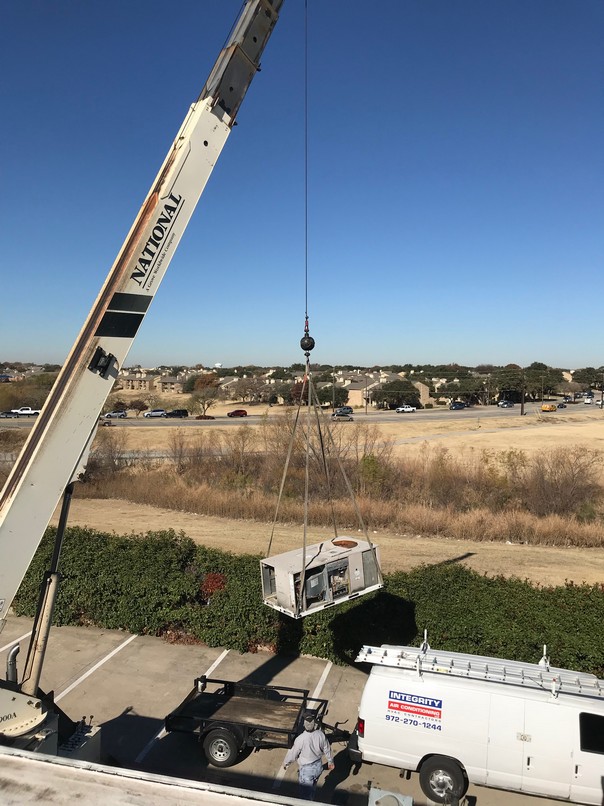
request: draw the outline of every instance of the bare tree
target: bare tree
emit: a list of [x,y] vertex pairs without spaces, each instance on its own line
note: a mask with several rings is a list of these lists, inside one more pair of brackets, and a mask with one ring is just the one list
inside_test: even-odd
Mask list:
[[147,410],[148,408],[147,404],[142,400],[138,399],[131,402],[129,407],[136,412],[136,416],[139,417],[140,413]]
[[220,379],[213,375],[202,375],[196,380],[194,390],[189,399],[188,406],[189,410],[193,413],[198,413],[205,415],[210,407],[223,398],[223,394],[219,385]]
[[270,390],[270,389],[263,378],[255,377],[246,377],[238,380],[233,386],[234,399],[238,399],[244,402],[260,402]]

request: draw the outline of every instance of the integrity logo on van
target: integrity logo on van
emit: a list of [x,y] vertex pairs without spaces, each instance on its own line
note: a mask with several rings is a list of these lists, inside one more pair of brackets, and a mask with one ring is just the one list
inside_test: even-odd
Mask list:
[[422,717],[427,717],[435,719],[441,719],[443,703],[441,699],[432,698],[390,690],[389,692],[388,709],[402,713],[411,714]]

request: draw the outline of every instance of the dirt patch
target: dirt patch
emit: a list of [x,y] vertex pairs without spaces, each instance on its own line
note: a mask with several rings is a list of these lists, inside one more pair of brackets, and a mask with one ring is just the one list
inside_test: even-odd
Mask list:
[[[516,576],[543,585],[557,585],[566,582],[595,584],[604,581],[604,549],[557,548],[475,542],[373,532],[370,536],[379,547],[384,571],[407,570],[422,564],[459,562],[478,572],[490,575]],[[197,543],[236,553],[266,554],[271,530],[270,524],[224,519],[135,504],[118,500],[74,499],[69,520],[70,525],[86,526],[101,531],[119,534],[139,534],[151,531],[171,529],[184,532]],[[271,554],[276,554],[301,546],[303,539],[302,527],[278,525],[275,530]],[[309,543],[332,539],[332,531],[313,528],[308,537]],[[52,521],[55,525],[58,520],[58,509]]]

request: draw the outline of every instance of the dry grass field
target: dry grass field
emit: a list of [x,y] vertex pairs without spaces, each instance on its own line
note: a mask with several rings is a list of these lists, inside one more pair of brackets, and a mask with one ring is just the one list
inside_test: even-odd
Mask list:
[[[482,417],[478,408],[475,413],[462,419],[447,419],[447,412],[427,412],[412,420],[403,415],[395,422],[377,425],[383,438],[392,442],[395,454],[403,455],[425,449],[426,445],[442,447],[459,457],[514,450],[534,453],[551,448],[573,448],[577,446],[598,450],[604,448],[604,413],[599,410],[575,410],[571,415],[561,411],[551,415],[532,413],[523,416]],[[446,539],[409,534],[389,534],[384,532],[371,535],[381,550],[385,570],[406,570],[423,563],[461,562],[481,573],[521,577],[543,585],[562,584],[566,581],[594,584],[604,582],[604,549],[553,547]],[[271,524],[212,517],[113,500],[76,499],[72,505],[71,524],[124,534],[171,528],[185,533],[198,542],[233,552],[266,553]],[[175,429],[179,429],[184,440],[194,439],[198,428],[181,428],[176,420],[171,426],[153,424],[131,427],[125,422],[119,422],[128,451],[169,450]],[[302,539],[302,526],[279,526],[276,531],[272,554],[300,546]],[[229,427],[257,428],[264,416],[279,417],[279,408],[246,407],[251,416]],[[332,537],[330,532],[315,529],[308,539],[315,541]],[[232,404],[210,410],[218,419],[236,405]],[[375,421],[372,412],[366,417],[364,411],[355,416],[356,421]],[[214,430],[219,423],[207,424]],[[338,428],[351,427],[343,422]]]
[[[440,445],[457,454],[504,451],[514,449],[532,453],[550,448],[581,445],[604,452],[604,412],[589,407],[567,414],[563,410],[549,415],[531,411],[521,418],[518,406],[511,415],[499,417],[482,417],[480,408],[473,409],[471,415],[463,418],[447,418],[448,411],[427,411],[415,419],[410,419],[403,415],[396,422],[377,425],[384,438],[392,441],[395,454],[411,453],[428,445]],[[146,450],[152,447],[158,450],[168,450],[170,433],[165,427],[156,425],[152,420],[147,420],[145,426],[128,429],[127,445],[130,450]],[[280,407],[254,406],[243,404],[250,416],[238,422],[254,428],[263,417],[281,416]],[[218,420],[242,404],[221,404],[208,411]],[[355,413],[355,422],[375,422],[375,413],[371,412],[366,416],[363,409]],[[195,439],[195,431],[182,430],[186,439]],[[118,422],[119,427],[128,427],[126,422]],[[179,405],[177,398],[173,406]],[[341,423],[344,428],[350,424]],[[178,427],[179,420],[173,422]]]

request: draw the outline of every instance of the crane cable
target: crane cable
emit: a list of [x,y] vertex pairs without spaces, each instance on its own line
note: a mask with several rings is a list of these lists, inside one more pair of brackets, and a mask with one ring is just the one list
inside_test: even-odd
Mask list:
[[[304,2],[304,83],[303,100],[304,138],[304,156],[303,160],[304,174],[304,278],[305,313],[304,335],[300,344],[306,355],[305,374],[300,399],[293,426],[280,487],[276,509],[268,545],[267,557],[269,556],[288,470],[291,459],[301,406],[307,384],[309,391],[308,399],[310,404],[310,368],[309,357],[315,343],[309,333],[308,300],[308,0]],[[308,487],[308,466],[305,475],[304,525],[303,564],[305,560],[306,547]],[[309,429],[307,427],[307,446]]]
[[[305,355],[305,371],[300,398],[293,425],[268,546],[267,557],[270,554],[281,501],[295,441],[296,430],[298,425],[302,406],[306,399],[306,424],[303,533],[302,562],[296,601],[296,618],[300,615],[305,599],[305,580],[307,564],[308,507],[310,482],[311,426],[311,408],[315,411],[318,436],[334,531],[334,540],[338,537],[338,533],[332,496],[329,470],[320,419],[320,404],[312,383],[310,363],[310,353],[315,345],[315,340],[310,336],[309,329],[308,300],[308,117],[308,0],[305,0],[304,9],[304,245],[304,281],[305,311],[304,334],[299,343]],[[339,468],[352,501],[359,524],[367,542],[372,547],[378,578],[382,583],[382,576],[374,544],[369,539],[366,527],[340,456],[328,427],[328,441],[334,450]]]
[[310,352],[315,346],[314,340],[309,333],[308,298],[308,2],[305,0],[304,9],[304,241],[305,245],[304,266],[305,288],[305,314],[304,335],[299,343],[306,357],[305,374],[305,381],[307,385],[308,400],[306,426],[305,477],[302,562],[300,577],[299,593],[296,599],[296,616],[299,616],[305,596],[306,553],[307,547],[308,517],[309,481],[310,431],[312,396],[312,386],[310,364]]

